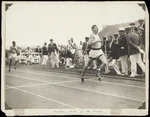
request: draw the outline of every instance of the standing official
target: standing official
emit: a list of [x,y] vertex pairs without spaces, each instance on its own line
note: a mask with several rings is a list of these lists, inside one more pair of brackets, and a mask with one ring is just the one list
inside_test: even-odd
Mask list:
[[[128,68],[129,70],[128,65],[128,47],[127,40],[125,34],[125,30],[122,26],[120,29],[119,27],[119,34],[118,43],[120,47],[118,51],[119,51],[119,55],[120,57],[119,58],[121,63],[122,75],[128,75]],[[133,32],[132,28],[131,31]]]
[[109,53],[108,51],[109,55],[108,53],[108,59],[109,61],[107,62],[111,62],[109,64],[110,68],[112,66],[114,69],[117,75],[122,75],[118,65],[119,56],[118,55],[118,51],[120,48],[118,44],[118,39],[117,38],[113,38],[112,42],[109,44]]
[[40,61],[42,50],[39,45],[38,45],[36,49],[35,48],[35,52],[39,53],[36,55],[36,57],[38,61],[36,62],[40,63]]
[[139,44],[140,46],[140,39],[139,35],[131,31],[131,27],[126,27],[127,34],[126,38],[127,36],[127,40],[129,48],[129,56],[131,64],[131,73],[130,77],[135,77],[137,74],[137,64],[139,65],[142,70],[142,71],[145,75],[145,66],[143,62],[142,63],[141,54],[139,50],[140,50]]
[[140,19],[138,20],[139,24],[138,28],[139,30],[141,26],[142,30],[142,34],[141,35],[143,39],[143,44],[145,48],[145,24],[143,19]]
[[142,60],[145,64],[146,59],[145,61],[145,48],[144,44],[145,46],[143,36],[144,28],[140,27],[138,29],[138,34],[140,38],[140,46],[139,44],[140,47],[143,51],[142,55],[141,53],[142,57]]
[[53,44],[53,39],[50,39],[50,44],[48,46],[48,53],[51,59],[52,68],[54,68],[56,64],[56,67],[60,67],[59,66],[58,53],[58,49],[56,44],[54,42]]
[[43,47],[42,48],[42,52],[43,58],[42,65],[46,65],[47,64],[48,56],[48,50],[47,43],[45,42]]

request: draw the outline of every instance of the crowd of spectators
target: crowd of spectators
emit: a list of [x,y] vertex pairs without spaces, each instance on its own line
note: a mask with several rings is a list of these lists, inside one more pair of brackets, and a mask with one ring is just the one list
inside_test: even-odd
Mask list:
[[[145,27],[144,20],[140,19],[139,21],[139,25],[137,26],[133,23],[126,27],[120,27],[117,32],[112,35],[100,37],[102,41],[102,47],[101,47],[107,59],[108,64],[105,68],[105,74],[110,74],[112,69],[114,69],[117,75],[129,75],[129,73],[131,77],[133,77],[137,76],[137,71],[138,73],[140,68],[140,74],[145,73]],[[79,45],[75,43],[73,38],[72,38],[68,40],[68,44],[64,45],[56,44],[53,39],[50,39],[50,43],[48,45],[45,41],[43,47],[37,46],[37,48],[35,49],[30,49],[30,46],[25,49],[18,48],[20,54],[21,53],[23,52],[26,53],[27,60],[26,65],[30,65],[30,64],[34,63],[35,57],[38,62],[36,63],[39,63],[43,65],[47,65],[47,61],[50,60],[51,66],[53,68],[57,67],[64,66],[65,69],[77,68],[79,66],[83,66],[87,64],[88,58],[88,54],[90,50],[90,46],[88,46],[88,43],[89,37],[85,37],[85,41],[84,42],[80,41]],[[98,69],[100,63],[102,62],[94,60],[93,63],[93,69]],[[32,52],[39,53],[37,56],[33,56]],[[6,50],[6,58],[8,58],[8,50]]]

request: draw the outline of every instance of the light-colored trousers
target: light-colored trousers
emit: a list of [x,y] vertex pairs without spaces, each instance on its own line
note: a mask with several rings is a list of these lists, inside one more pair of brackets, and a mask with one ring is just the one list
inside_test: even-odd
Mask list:
[[42,65],[46,65],[47,64],[48,56],[49,55],[43,55],[43,58]]
[[56,64],[57,67],[59,67],[59,62],[58,53],[54,52],[56,53],[52,52],[50,57],[51,59],[52,68],[54,68]]
[[129,71],[128,64],[128,55],[123,55],[125,56],[121,56],[120,59],[119,57],[121,64],[122,73],[127,73],[128,75],[128,69]]
[[69,68],[72,64],[72,58],[66,58],[66,66],[69,66]]
[[121,74],[121,71],[120,71],[117,59],[113,59],[109,64],[109,66],[112,66],[117,74],[117,75]]
[[131,69],[131,74],[136,75],[137,73],[137,63],[141,68],[142,70],[145,74],[145,66],[143,62],[142,61],[141,57],[141,53],[137,53],[137,54],[130,55]]

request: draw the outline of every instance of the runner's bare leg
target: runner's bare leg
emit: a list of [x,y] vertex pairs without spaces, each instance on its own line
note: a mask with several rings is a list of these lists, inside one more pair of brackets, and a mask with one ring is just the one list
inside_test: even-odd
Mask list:
[[100,77],[102,69],[107,65],[107,61],[104,55],[101,55],[99,58],[99,60],[103,63],[99,66],[101,67],[96,71],[98,71],[97,74],[97,76],[101,82],[101,75]]
[[15,61],[14,67],[16,70],[16,66],[18,61],[16,59]]
[[9,73],[11,69],[12,59],[10,59],[9,66]]
[[88,62],[87,63],[83,68],[83,70],[81,76],[82,84],[84,81],[84,76],[85,72],[89,66],[90,66],[93,61],[93,60],[89,58]]

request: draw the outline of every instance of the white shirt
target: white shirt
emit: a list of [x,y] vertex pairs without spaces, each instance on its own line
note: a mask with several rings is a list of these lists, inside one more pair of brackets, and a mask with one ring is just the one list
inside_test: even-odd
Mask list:
[[[90,42],[92,42],[98,40],[102,40],[100,39],[98,33],[97,35],[95,34],[91,34],[89,38],[88,44]],[[99,42],[92,44],[91,47],[94,48],[101,48],[101,44],[102,46],[101,42]]]
[[17,53],[16,50],[17,52],[17,47],[13,45],[12,46],[11,45],[9,50],[11,54],[16,54]]

